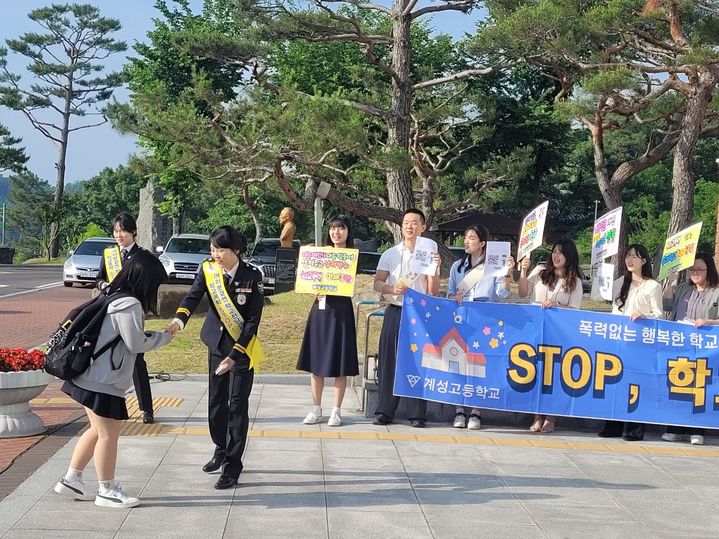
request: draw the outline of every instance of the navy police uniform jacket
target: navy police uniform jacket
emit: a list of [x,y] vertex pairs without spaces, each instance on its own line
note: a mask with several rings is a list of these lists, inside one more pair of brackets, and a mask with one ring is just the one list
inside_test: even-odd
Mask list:
[[[253,337],[257,334],[264,303],[261,271],[241,260],[234,277],[227,287],[227,291],[232,301],[244,320],[244,324],[239,338],[235,341],[224,328],[208,294],[208,298],[210,307],[201,330],[200,338],[212,355],[223,355],[237,362],[242,361],[246,366],[249,359],[244,351]],[[207,291],[205,276],[201,266],[199,272],[190,290],[183,300],[175,315],[185,325]]]

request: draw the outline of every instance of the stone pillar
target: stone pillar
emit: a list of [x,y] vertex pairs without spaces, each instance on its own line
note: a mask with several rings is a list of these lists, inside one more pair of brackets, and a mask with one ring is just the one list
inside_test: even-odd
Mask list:
[[172,234],[172,223],[170,219],[160,214],[156,206],[160,202],[164,199],[165,191],[155,186],[151,178],[145,187],[140,190],[139,211],[137,220],[138,230],[137,243],[144,248],[154,252],[157,246],[164,246]]

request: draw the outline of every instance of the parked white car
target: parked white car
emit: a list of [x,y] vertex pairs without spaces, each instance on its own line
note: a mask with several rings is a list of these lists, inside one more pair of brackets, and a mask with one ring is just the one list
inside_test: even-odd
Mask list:
[[171,236],[164,248],[160,246],[156,247],[156,251],[160,254],[159,259],[166,271],[170,282],[193,282],[202,262],[210,256],[210,243],[208,235],[194,234],[180,234]]
[[71,287],[74,283],[87,284],[94,284],[100,269],[104,249],[117,244],[113,238],[91,237],[81,242],[76,249],[70,251],[68,259],[64,262],[63,271],[63,282],[65,287]]

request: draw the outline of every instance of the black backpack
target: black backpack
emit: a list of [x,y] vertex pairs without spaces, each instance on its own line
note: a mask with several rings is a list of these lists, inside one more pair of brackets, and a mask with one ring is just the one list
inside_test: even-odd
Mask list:
[[75,308],[68,314],[60,325],[59,329],[50,336],[46,351],[45,368],[46,372],[63,380],[69,380],[84,372],[90,365],[92,361],[110,349],[114,349],[121,339],[120,334],[94,352],[108,307],[111,302],[122,297],[127,297],[131,294],[119,293],[108,295],[102,293],[95,298]]

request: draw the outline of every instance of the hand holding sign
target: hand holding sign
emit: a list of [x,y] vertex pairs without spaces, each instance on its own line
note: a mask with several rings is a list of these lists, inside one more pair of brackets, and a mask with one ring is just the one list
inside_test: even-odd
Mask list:
[[524,218],[520,234],[517,259],[521,260],[542,244],[544,231],[549,201],[546,201],[534,209]]
[[671,272],[676,272],[690,267],[694,262],[701,230],[702,222],[699,222],[673,235],[667,239],[665,243],[661,261],[660,270],[656,280],[662,280],[668,276]]

